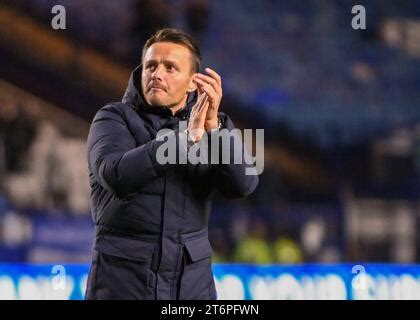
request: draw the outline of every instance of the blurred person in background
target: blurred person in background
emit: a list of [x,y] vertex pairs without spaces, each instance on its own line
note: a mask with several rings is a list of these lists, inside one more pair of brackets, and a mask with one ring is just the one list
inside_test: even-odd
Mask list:
[[0,88],[0,142],[2,190],[16,207],[28,211],[60,208],[65,210],[70,209],[71,214],[86,214],[89,210],[89,190],[85,152],[85,140],[78,138],[64,137],[55,123],[47,116],[48,108],[44,109],[43,102],[37,98],[29,97],[21,93],[10,93]]
[[267,227],[264,221],[260,218],[255,218],[252,222],[250,226],[250,230],[248,234],[242,239],[238,243],[234,255],[234,261],[237,262],[249,263],[264,264],[268,264],[273,262],[272,252],[268,241],[267,234]]
[[[92,213],[96,228],[92,261],[87,284],[86,299],[217,299],[211,266],[212,249],[208,237],[208,222],[212,193],[217,190],[227,197],[233,198],[244,197],[253,192],[258,183],[258,176],[245,174],[246,163],[215,164],[193,163],[188,161],[162,164],[158,155],[165,139],[156,139],[161,129],[166,129],[166,141],[174,141],[174,154],[187,156],[188,149],[200,145],[205,147],[208,142],[206,131],[212,134],[223,128],[234,130],[234,124],[226,114],[218,111],[222,96],[221,78],[213,69],[205,68],[207,75],[200,73],[200,50],[194,39],[189,35],[177,29],[161,29],[149,38],[143,47],[142,64],[133,71],[122,102],[110,103],[98,111],[91,125],[87,143],[87,152],[90,177]],[[224,153],[234,158],[233,144],[220,143],[219,155]],[[187,130],[181,129],[180,121],[188,121]],[[200,157],[209,160],[208,154],[200,149]],[[241,144],[242,159],[249,156]]]
[[303,262],[303,254],[298,242],[293,239],[293,238],[286,235],[278,237],[275,241],[273,245],[273,255],[275,263],[286,264],[295,264]]
[[0,130],[1,140],[3,144],[4,160],[5,171],[9,173],[22,171],[25,167],[24,160],[26,159],[27,153],[36,133],[37,122],[31,120],[26,111],[26,109],[20,106],[9,99],[1,99],[3,100],[0,104]]
[[55,143],[59,133],[56,127],[51,123],[42,118],[40,114],[40,105],[35,101],[27,100],[20,104],[16,102],[13,106],[8,106],[2,118],[6,122],[1,125],[5,141],[6,167],[6,173],[4,187],[6,192],[14,204],[19,208],[30,208],[43,209],[52,204],[51,195],[51,186],[50,181]]

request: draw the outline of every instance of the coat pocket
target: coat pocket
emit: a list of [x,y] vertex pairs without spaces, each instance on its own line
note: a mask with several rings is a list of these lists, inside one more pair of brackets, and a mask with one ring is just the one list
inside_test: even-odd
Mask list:
[[95,249],[98,253],[98,257],[96,263],[96,272],[95,281],[91,296],[96,299],[154,299],[154,284],[153,273],[150,268],[153,257],[157,244],[141,240],[110,235],[105,235],[98,238],[95,245]]
[[213,252],[211,245],[208,239],[207,229],[192,233],[183,235],[181,235],[184,246],[185,252],[183,270],[182,276],[180,284],[179,299],[185,300],[196,299],[213,299],[215,295],[213,275],[211,267],[211,256]]
[[203,259],[211,257],[212,253],[213,253],[211,245],[208,239],[208,237],[206,233],[205,235],[198,238],[187,240],[184,241],[185,248],[192,262],[196,262]]

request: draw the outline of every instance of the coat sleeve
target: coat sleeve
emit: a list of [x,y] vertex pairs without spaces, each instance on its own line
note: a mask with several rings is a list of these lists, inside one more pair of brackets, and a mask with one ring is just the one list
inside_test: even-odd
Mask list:
[[[248,196],[254,191],[258,184],[259,180],[257,175],[246,175],[246,168],[251,168],[252,166],[246,163],[245,159],[250,157],[250,156],[241,138],[236,139],[237,145],[232,142],[233,139],[235,126],[231,120],[227,115],[223,114],[224,122],[224,129],[227,129],[231,134],[232,138],[230,143],[226,143],[226,140],[220,139],[218,144],[219,152],[218,156],[219,160],[217,165],[212,164],[212,183],[219,192],[226,197],[231,198],[240,198]],[[241,163],[235,163],[235,152],[241,152]],[[225,165],[222,158],[223,154],[227,155],[229,160]],[[214,141],[214,131],[211,135],[210,140]]]
[[140,146],[136,146],[136,142],[133,136],[127,127],[122,115],[116,110],[111,107],[105,107],[98,112],[92,122],[89,133],[87,143],[87,154],[89,170],[96,180],[105,188],[114,193],[119,197],[123,197],[132,193],[136,192],[139,188],[160,176],[164,173],[168,166],[159,164],[156,159],[156,153],[158,148],[165,141],[154,139]]

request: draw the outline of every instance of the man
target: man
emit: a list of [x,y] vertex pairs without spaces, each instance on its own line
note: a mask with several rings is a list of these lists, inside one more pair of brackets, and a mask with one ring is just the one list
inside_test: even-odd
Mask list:
[[[89,274],[86,293],[86,299],[217,299],[211,267],[212,250],[208,238],[208,223],[211,195],[216,189],[228,197],[243,197],[252,193],[258,183],[258,176],[245,174],[246,164],[180,163],[161,163],[158,154],[166,140],[159,138],[158,131],[172,129],[167,138],[174,138],[176,151],[185,152],[195,144],[208,143],[205,132],[216,132],[221,128],[234,129],[233,124],[227,115],[218,111],[222,96],[221,78],[215,71],[206,68],[207,75],[199,73],[200,61],[200,51],[194,40],[189,35],[174,29],[161,29],[144,44],[141,65],[133,71],[122,102],[108,104],[97,113],[91,125],[87,148],[90,174],[92,213],[96,226],[92,265]],[[222,143],[221,148],[227,149],[233,159],[233,150]],[[188,120],[188,126],[182,130],[180,122]],[[187,149],[181,142],[188,138]]]

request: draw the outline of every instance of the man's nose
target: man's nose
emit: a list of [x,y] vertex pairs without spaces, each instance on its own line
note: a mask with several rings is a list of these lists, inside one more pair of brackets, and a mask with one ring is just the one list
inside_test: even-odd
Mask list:
[[162,79],[163,71],[163,66],[159,65],[158,65],[152,74],[152,79]]

